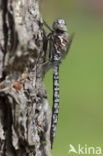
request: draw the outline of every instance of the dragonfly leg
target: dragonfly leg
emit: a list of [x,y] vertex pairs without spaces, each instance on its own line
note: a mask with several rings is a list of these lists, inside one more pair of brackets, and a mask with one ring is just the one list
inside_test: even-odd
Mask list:
[[54,32],[53,31],[45,21],[46,20],[43,20],[43,24],[47,27],[50,32]]

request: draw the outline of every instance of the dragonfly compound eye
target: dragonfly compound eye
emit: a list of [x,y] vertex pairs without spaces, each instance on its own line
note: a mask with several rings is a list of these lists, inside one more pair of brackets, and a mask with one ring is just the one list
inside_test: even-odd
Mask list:
[[66,24],[64,20],[62,19],[56,19],[58,20],[54,21],[52,26],[55,31],[61,31],[66,32],[67,30]]

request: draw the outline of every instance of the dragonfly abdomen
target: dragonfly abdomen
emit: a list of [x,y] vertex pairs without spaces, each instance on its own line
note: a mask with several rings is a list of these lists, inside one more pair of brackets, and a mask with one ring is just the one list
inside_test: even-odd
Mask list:
[[51,138],[51,148],[52,146],[55,135],[57,122],[58,120],[59,105],[59,65],[58,65],[54,67],[53,76],[53,101],[52,114],[51,129],[50,140]]

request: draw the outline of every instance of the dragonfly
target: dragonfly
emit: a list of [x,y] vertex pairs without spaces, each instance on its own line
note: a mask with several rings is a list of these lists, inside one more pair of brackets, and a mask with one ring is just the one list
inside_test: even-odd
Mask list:
[[52,65],[53,69],[53,102],[52,111],[51,124],[50,135],[51,149],[53,148],[53,144],[55,136],[57,121],[58,121],[59,105],[59,68],[62,61],[68,53],[71,45],[74,34],[72,34],[69,38],[69,36],[67,32],[67,27],[64,19],[57,19],[53,22],[52,27],[51,29],[45,21],[43,21],[44,25],[48,28],[50,32],[47,36],[45,34],[46,39],[44,43],[45,47],[45,51],[47,51],[47,47],[49,42],[49,61],[47,61],[48,63],[46,64],[47,66]]

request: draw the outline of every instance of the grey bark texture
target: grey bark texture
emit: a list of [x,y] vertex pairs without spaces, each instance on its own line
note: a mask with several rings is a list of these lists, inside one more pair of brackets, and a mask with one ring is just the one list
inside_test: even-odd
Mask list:
[[43,30],[41,26],[41,18],[39,10],[39,4],[38,0],[0,0],[0,80],[1,78],[0,87],[0,156],[50,156],[50,140],[49,142],[50,120],[51,118],[49,106],[47,100],[47,94],[43,83],[43,79],[44,75],[42,71],[42,64],[45,58],[45,54],[43,50]]

